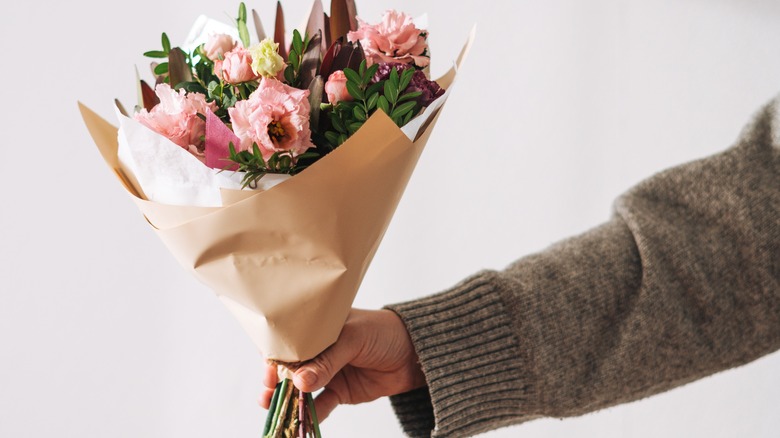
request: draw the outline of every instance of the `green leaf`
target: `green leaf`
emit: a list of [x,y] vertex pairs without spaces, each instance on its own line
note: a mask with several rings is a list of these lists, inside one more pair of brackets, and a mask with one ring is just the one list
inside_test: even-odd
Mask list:
[[418,103],[414,101],[408,101],[410,102],[405,102],[397,106],[392,112],[391,118],[403,117],[409,112],[413,110]]
[[241,2],[239,6],[238,19],[238,21],[242,21],[242,22],[246,23],[247,17],[246,6],[244,2]]
[[379,93],[383,88],[384,86],[384,82],[386,81],[380,81],[380,82],[372,84],[366,89],[366,95],[370,97],[371,95]]
[[285,79],[288,84],[292,84],[294,81],[294,70],[292,66],[288,65],[289,66],[285,69],[284,74]]
[[378,70],[379,66],[379,64],[375,64],[370,67],[367,70],[363,76],[369,80],[375,76]]
[[359,68],[359,74],[361,77],[365,77],[366,67],[366,62],[367,61],[363,60],[360,65]]
[[[248,48],[250,44],[250,40],[248,28],[245,20],[239,20],[237,23],[238,30],[240,39],[245,48]],[[242,5],[243,7],[243,2]]]
[[258,160],[262,167],[266,167],[268,165],[267,164],[263,158],[262,154],[257,144],[258,143],[253,143],[253,155],[256,160]]
[[143,54],[143,56],[151,58],[167,58],[168,54],[164,51],[160,51],[154,50],[156,51],[148,51]]
[[349,130],[350,134],[354,134],[356,132],[362,127],[363,123],[364,122],[354,122],[349,125]]
[[397,68],[393,67],[390,72],[389,79],[390,82],[394,85],[396,89],[399,89],[399,76]]
[[402,72],[399,84],[399,89],[401,92],[405,91],[411,81],[415,72],[416,71],[412,68],[405,70]]
[[359,105],[358,105],[354,107],[353,111],[353,115],[355,119],[362,122],[366,121],[367,117],[367,115],[364,109]]
[[404,116],[403,122],[401,126],[403,126],[409,123],[410,122],[414,115],[414,111],[407,113],[406,116]]
[[206,90],[203,87],[199,82],[189,81],[185,81],[179,83],[175,85],[174,89],[178,90],[182,88],[189,92],[198,92],[204,94]]
[[422,95],[422,92],[418,91],[414,91],[416,92],[411,92],[404,94],[398,99],[398,103],[409,100],[414,99]]
[[370,96],[367,100],[367,106],[369,111],[373,110],[376,107],[379,96],[379,93],[375,93],[370,95]]
[[317,158],[321,156],[319,153],[315,152],[306,152],[302,154],[297,156],[297,159],[300,160],[310,159]]
[[303,52],[304,51],[303,42],[300,32],[296,29],[293,34],[293,42],[292,40],[293,49],[297,56],[300,56]]
[[377,101],[377,107],[389,115],[390,114],[389,103],[386,97],[384,96],[379,96],[378,100]]
[[165,32],[163,32],[161,37],[161,41],[163,49],[163,50],[166,54],[170,52],[171,48],[170,40]]
[[157,75],[163,75],[168,73],[169,68],[169,64],[166,62],[157,65],[154,69],[154,74]]
[[342,121],[340,117],[336,116],[332,118],[332,123],[335,128],[340,132],[345,133],[343,132],[347,132],[347,128],[343,121]]
[[357,100],[361,100],[365,99],[365,95],[363,91],[359,88],[359,86],[354,83],[350,81],[349,80],[346,84],[347,89],[349,93],[353,98]]
[[345,134],[341,134],[339,137],[339,140],[338,145],[340,145],[344,143],[348,138],[349,137]]
[[[391,80],[387,80],[384,85],[384,96],[390,103],[395,104],[397,100],[398,94],[398,89],[396,84]],[[391,70],[395,72],[395,69]],[[396,79],[397,81],[397,74]]]
[[362,82],[361,78],[359,74],[353,70],[349,68],[345,68],[343,71],[345,75],[349,82],[353,82],[356,85],[360,85]]
[[327,140],[330,144],[334,146],[338,146],[339,144],[339,134],[334,131],[326,131],[324,135]]

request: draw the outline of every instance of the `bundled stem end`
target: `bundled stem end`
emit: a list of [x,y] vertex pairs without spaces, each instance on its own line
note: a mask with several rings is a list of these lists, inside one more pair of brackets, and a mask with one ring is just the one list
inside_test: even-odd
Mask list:
[[[321,438],[318,421],[311,394],[300,391],[294,386],[290,378],[282,378],[280,372],[280,382],[277,386],[272,398],[263,434],[263,438]],[[291,371],[286,367],[279,367],[280,370]]]

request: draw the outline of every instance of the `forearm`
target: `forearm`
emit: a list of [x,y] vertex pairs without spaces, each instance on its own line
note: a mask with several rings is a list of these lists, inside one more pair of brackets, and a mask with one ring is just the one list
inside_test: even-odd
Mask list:
[[[563,242],[539,254],[521,259],[503,272],[485,272],[447,292],[415,302],[391,306],[407,324],[428,380],[427,394],[434,409],[424,416],[412,406],[424,406],[425,391],[417,393],[417,401],[409,402],[404,395],[392,399],[401,420],[409,430],[437,426],[436,436],[465,436],[540,416],[571,416],[647,396],[721,370],[742,364],[780,348],[780,153],[774,131],[775,102],[761,113],[737,146],[722,154],[676,168],[647,180],[617,201],[613,220],[581,236]],[[416,418],[404,416],[412,409]]]
[[[631,234],[618,218],[581,236],[562,243],[540,254],[524,258],[503,272],[485,271],[446,292],[419,300],[389,307],[401,316],[409,331],[427,379],[428,387],[416,393],[393,397],[394,407],[408,433],[416,437],[430,436],[434,425],[439,429],[433,436],[466,436],[543,416],[562,416],[567,414],[550,411],[561,407],[555,399],[567,399],[566,391],[583,391],[585,386],[577,375],[589,365],[576,356],[593,357],[599,347],[586,339],[602,332],[608,332],[611,323],[607,315],[619,313],[629,300],[625,297],[639,286],[641,273]],[[611,294],[594,294],[599,291],[612,290]],[[423,408],[433,400],[433,410]]]

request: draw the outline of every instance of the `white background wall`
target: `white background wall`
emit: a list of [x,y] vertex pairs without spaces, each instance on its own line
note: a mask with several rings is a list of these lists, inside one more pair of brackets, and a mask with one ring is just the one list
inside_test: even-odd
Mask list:
[[[105,167],[77,113],[78,98],[110,119],[112,98],[134,102],[133,64],[146,71],[142,51],[157,48],[161,30],[181,42],[197,14],[231,18],[238,4],[230,1],[4,1],[0,15],[0,152],[0,437],[188,437],[257,437],[265,414],[254,402],[260,388],[262,358],[216,297],[176,264]],[[720,151],[730,145],[752,113],[780,89],[780,3],[772,0],[533,0],[492,2],[481,0],[365,0],[358,3],[360,15],[374,22],[386,7],[429,16],[435,74],[445,70],[474,22],[480,26],[475,47],[361,289],[355,305],[371,308],[436,292],[483,268],[501,268],[514,259],[593,226],[609,217],[611,201],[631,185],[663,168]],[[780,355],[774,354],[754,363],[646,400],[574,419],[537,421],[489,435],[496,437],[780,437]],[[397,437],[401,433],[387,401],[340,409],[323,425],[326,437]],[[301,22],[310,4],[307,0],[285,2],[289,27]],[[263,0],[248,3],[270,19],[274,2]]]

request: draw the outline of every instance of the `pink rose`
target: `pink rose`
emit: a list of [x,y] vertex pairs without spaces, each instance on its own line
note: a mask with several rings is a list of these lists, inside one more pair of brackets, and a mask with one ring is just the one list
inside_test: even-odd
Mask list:
[[224,54],[234,49],[236,45],[231,36],[226,34],[214,34],[209,37],[209,39],[204,45],[203,49],[206,55],[206,57],[212,61],[216,61],[224,57]]
[[235,47],[234,49],[224,54],[224,59],[214,61],[214,71],[216,75],[229,84],[237,84],[258,79],[258,75],[252,70],[252,58],[248,50],[242,47]]
[[234,107],[229,109],[229,113],[234,133],[240,140],[239,150],[252,150],[253,142],[257,144],[264,158],[269,159],[274,152],[290,152],[293,157],[301,154],[312,146],[309,119],[310,115],[309,92],[288,86],[273,78],[263,78],[258,88],[245,100],[237,102]]
[[205,133],[205,123],[197,114],[205,114],[207,109],[216,110],[216,106],[213,102],[207,104],[205,96],[199,93],[187,93],[181,88],[177,93],[167,84],[156,85],[155,92],[161,101],[150,111],[142,110],[134,115],[134,119],[202,159],[203,143],[203,137]]
[[353,99],[346,88],[347,79],[342,70],[337,70],[330,75],[324,87],[329,102],[334,105],[341,101],[352,101]]
[[382,62],[386,63],[393,62],[412,64],[422,68],[429,65],[430,59],[427,53],[428,46],[427,41],[427,32],[419,29],[415,26],[410,16],[390,9],[383,15],[381,23],[374,25],[370,25],[359,19],[359,27],[357,31],[349,32],[347,37],[350,42],[360,42],[364,50],[368,65]]

